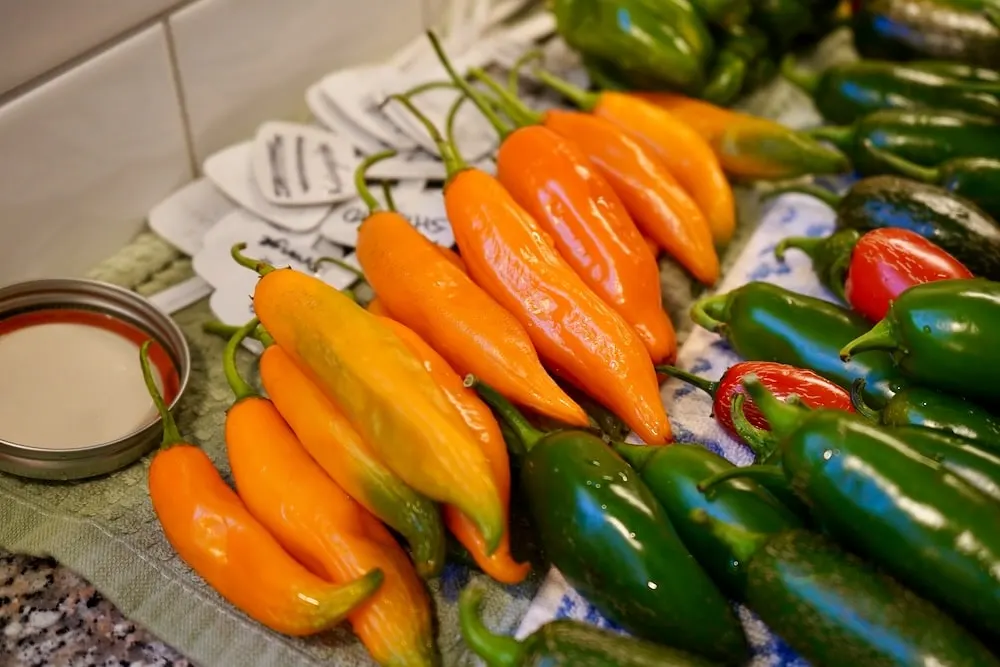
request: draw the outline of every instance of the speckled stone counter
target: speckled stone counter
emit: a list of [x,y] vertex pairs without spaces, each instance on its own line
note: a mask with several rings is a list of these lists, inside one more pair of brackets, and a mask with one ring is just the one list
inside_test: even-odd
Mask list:
[[11,554],[0,551],[0,667],[190,667],[194,664],[126,618],[89,583],[51,560]]

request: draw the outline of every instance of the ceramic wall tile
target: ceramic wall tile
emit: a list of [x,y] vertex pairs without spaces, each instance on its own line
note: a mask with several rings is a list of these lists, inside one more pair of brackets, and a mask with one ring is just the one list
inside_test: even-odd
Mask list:
[[0,284],[35,277],[80,273],[117,250],[141,229],[145,215],[151,207],[191,177],[190,160],[186,152],[182,121],[162,23],[154,25],[48,82],[0,106]]
[[117,35],[178,4],[178,0],[6,0],[0,0],[0,68],[0,94],[37,76],[113,38]]
[[259,123],[268,119],[295,119],[308,117],[304,99],[305,89],[324,75],[339,68],[388,56],[422,32],[425,19],[422,0],[295,0],[200,0],[171,16],[170,23],[196,157],[200,161],[217,150],[252,135]]

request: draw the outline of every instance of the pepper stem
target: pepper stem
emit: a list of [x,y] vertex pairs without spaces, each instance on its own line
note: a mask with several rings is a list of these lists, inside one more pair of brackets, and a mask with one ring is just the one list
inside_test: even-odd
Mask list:
[[245,242],[234,244],[231,249],[231,255],[236,262],[238,264],[254,271],[260,276],[264,276],[275,270],[275,267],[261,260],[256,260],[242,254],[242,251],[246,249],[247,245]]
[[802,416],[806,411],[801,408],[795,407],[778,399],[775,395],[766,389],[754,373],[743,377],[742,384],[758,409],[767,420],[772,432],[778,437],[782,437],[794,431],[798,426]]
[[259,319],[255,317],[236,330],[227,343],[223,353],[223,367],[225,376],[235,396],[234,404],[246,398],[252,397],[258,394],[245,379],[240,376],[236,366],[236,350],[245,338],[253,332],[259,325]]
[[800,183],[776,187],[769,190],[761,194],[761,200],[768,200],[787,193],[795,193],[808,195],[818,199],[835,209],[840,203],[842,196],[815,184]]
[[746,417],[744,409],[745,397],[741,392],[734,396],[730,409],[733,426],[738,435],[751,449],[755,455],[757,464],[767,462],[778,450],[776,439],[767,431],[751,424]]
[[453,146],[445,139],[434,125],[423,113],[419,111],[409,98],[404,95],[393,95],[388,99],[392,99],[403,105],[423,126],[437,147],[445,167],[447,179],[451,179],[458,173],[467,167]]
[[702,493],[706,493],[714,487],[728,480],[742,478],[761,480],[761,484],[766,488],[767,484],[787,483],[787,479],[781,467],[776,465],[755,465],[733,468],[715,474],[699,482],[697,487]]
[[[232,337],[241,327],[233,325],[228,325],[218,320],[211,320],[203,323],[202,331],[228,339]],[[264,330],[262,326],[258,326],[255,331],[250,336],[262,343],[265,347],[269,347],[275,343],[274,339]]]
[[850,391],[850,397],[852,405],[857,413],[863,417],[876,423],[881,423],[882,411],[871,407],[864,399],[864,391],[866,384],[865,378],[858,378],[852,384]]
[[541,49],[535,48],[527,51],[520,56],[513,65],[508,76],[508,88],[512,94],[517,94],[519,89],[519,82],[521,71],[526,64],[534,60],[544,60],[544,54]]
[[726,317],[729,304],[729,294],[721,294],[703,298],[695,302],[690,309],[690,317],[694,323],[711,332],[721,334],[725,329],[727,325],[726,321],[722,318]]
[[804,131],[806,135],[814,139],[827,141],[843,151],[850,152],[855,135],[855,128],[851,125],[846,125],[842,126],[821,126]]
[[464,382],[465,386],[473,388],[485,402],[498,413],[503,421],[514,431],[524,448],[525,452],[529,451],[546,435],[531,425],[519,410],[497,391],[483,383],[471,374],[466,376]]
[[514,667],[523,663],[526,649],[524,645],[511,637],[494,634],[484,625],[479,615],[479,610],[483,595],[483,587],[472,583],[462,591],[459,598],[459,618],[462,637],[468,646],[491,667]]
[[386,206],[387,209],[392,212],[397,212],[396,206],[392,192],[391,186],[388,180],[381,180],[381,187]]
[[840,359],[846,362],[855,354],[870,351],[884,350],[889,351],[899,350],[901,346],[895,335],[891,321],[887,316],[873,326],[869,331],[846,344],[840,351]]
[[489,88],[496,96],[497,100],[505,114],[509,117],[520,127],[542,123],[542,114],[532,110],[512,92],[499,84],[480,68],[474,68],[470,70],[470,74]]
[[656,446],[642,445],[637,445],[619,442],[613,442],[610,446],[634,469],[640,473],[660,449]]
[[457,115],[462,106],[469,98],[463,93],[458,97],[449,110],[446,120],[445,126],[446,138],[455,151],[460,161],[465,162],[462,156],[456,140],[454,132]]
[[176,423],[166,404],[154,378],[148,355],[152,340],[147,340],[140,346],[140,363],[144,381],[147,389],[162,422],[163,435],[161,447],[167,447],[185,442],[181,435]]
[[711,381],[694,374],[671,365],[656,365],[654,369],[656,373],[670,376],[681,380],[703,391],[713,397],[714,397],[720,383]]
[[456,72],[452,63],[445,53],[439,40],[433,31],[428,31],[427,35],[438,58],[454,83],[458,87],[469,97],[498,133],[502,140],[512,130],[497,114],[492,107],[475,88]]
[[396,150],[386,150],[371,155],[364,158],[355,170],[354,179],[357,192],[368,208],[370,215],[382,208],[369,189],[366,182],[366,173],[374,164],[397,155]]
[[[707,527],[710,533],[726,545],[743,567],[768,540],[770,536],[766,534],[752,532],[740,527],[724,523],[708,514],[703,508],[697,508],[690,513],[690,517],[693,522]],[[735,471],[727,471],[723,474],[745,471],[745,468],[736,468]]]
[[938,168],[931,168],[922,166],[895,155],[874,145],[870,140],[866,139],[864,143],[865,150],[878,160],[885,163],[903,176],[924,182],[930,183],[938,182],[942,171]]
[[583,111],[591,111],[598,105],[600,98],[599,93],[591,93],[574,85],[568,81],[564,80],[545,70],[540,68],[535,70],[535,74],[542,83],[555,91],[567,99]]
[[819,87],[820,81],[820,75],[807,71],[797,67],[795,58],[792,54],[788,54],[782,60],[780,66],[781,75],[792,84],[806,93],[811,97],[815,95]]
[[796,237],[787,237],[778,243],[775,248],[774,253],[777,260],[784,262],[785,258],[785,251],[789,248],[794,248],[800,250],[806,254],[811,260],[816,261],[817,255],[825,246],[826,238]]

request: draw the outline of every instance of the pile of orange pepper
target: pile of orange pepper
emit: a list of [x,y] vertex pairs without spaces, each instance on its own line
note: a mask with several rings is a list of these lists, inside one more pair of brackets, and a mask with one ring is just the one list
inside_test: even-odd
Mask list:
[[[423,580],[438,575],[445,562],[445,531],[450,531],[487,575],[504,584],[519,583],[530,569],[511,555],[509,535],[510,467],[504,437],[491,411],[462,378],[470,374],[533,415],[573,427],[592,428],[591,417],[570,395],[583,396],[613,413],[647,444],[663,445],[672,439],[653,364],[674,361],[676,333],[663,307],[656,253],[663,249],[698,280],[711,286],[720,275],[716,245],[729,241],[735,222],[733,195],[718,156],[706,138],[653,102],[621,93],[606,93],[587,110],[534,113],[481,72],[472,72],[494,91],[488,99],[456,73],[431,34],[432,42],[455,85],[480,108],[501,135],[496,177],[463,164],[455,146],[417,110],[408,95],[394,96],[421,121],[438,146],[447,172],[443,196],[459,252],[433,245],[389,205],[385,211],[366,187],[365,170],[391,152],[367,157],[356,174],[358,190],[371,212],[358,231],[357,254],[364,277],[377,295],[366,306],[310,275],[257,262],[233,247],[233,258],[261,275],[252,297],[256,318],[230,334],[223,365],[236,399],[226,418],[225,440],[236,491],[230,490],[203,451],[183,441],[157,393],[143,349],[144,373],[165,425],[164,447],[155,455],[149,478],[152,502],[170,543],[218,592],[253,618],[278,632],[296,635],[318,633],[347,618],[376,661],[385,665],[437,665],[430,601]],[[265,344],[259,367],[265,399],[236,372],[235,352],[248,335]],[[398,532],[410,550],[405,552],[386,527]]]

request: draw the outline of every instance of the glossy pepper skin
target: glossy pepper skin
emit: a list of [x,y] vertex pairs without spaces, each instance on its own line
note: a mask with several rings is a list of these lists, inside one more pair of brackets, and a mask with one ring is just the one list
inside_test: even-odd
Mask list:
[[529,126],[510,133],[502,142],[496,158],[498,180],[519,205],[523,207],[550,237],[556,249],[587,285],[633,327],[655,364],[676,356],[676,336],[673,326],[663,308],[658,266],[645,245],[642,237],[615,191],[574,144],[545,127]]
[[691,197],[705,216],[716,244],[725,244],[731,239],[736,223],[735,201],[732,190],[719,161],[708,142],[697,132],[679,119],[660,108],[628,93],[606,90],[595,94],[585,91],[544,71],[539,71],[535,74],[544,82],[583,110],[611,122],[654,152],[670,173]]
[[734,103],[740,94],[748,88],[748,81],[751,77],[751,69],[759,58],[767,55],[769,43],[765,33],[753,26],[745,25],[729,29],[725,40],[719,48],[706,85],[700,97],[710,103],[725,106]]
[[846,154],[857,172],[864,176],[878,175],[893,171],[869,149],[873,147],[923,166],[934,166],[948,159],[971,156],[1000,158],[1000,125],[992,119],[956,112],[929,110],[885,109],[868,114],[849,125],[819,127],[808,131],[809,136],[828,141]]
[[274,404],[256,393],[236,370],[235,353],[241,342],[257,325],[256,318],[231,337],[223,356],[223,366],[236,399],[226,415],[225,434],[227,452],[236,486],[248,509],[295,558],[318,576],[340,584],[378,567],[385,578],[377,593],[349,617],[353,628],[379,664],[425,666],[440,664],[434,640],[429,596],[405,553],[384,526],[333,482],[303,447]]
[[795,68],[794,56],[787,56],[781,65],[784,78],[810,95],[825,120],[831,123],[844,124],[853,122],[871,112],[886,108],[955,110],[993,118],[1000,118],[1000,86],[962,81],[889,61],[865,60],[836,64],[817,74]]
[[723,336],[740,356],[748,360],[776,362],[810,370],[848,390],[858,377],[866,380],[865,399],[880,407],[903,383],[888,354],[872,354],[843,363],[838,356],[843,345],[869,328],[868,322],[858,315],[822,300],[802,295],[769,283],[755,281],[746,284],[728,293],[707,297],[695,303],[690,314],[696,324]]
[[731,176],[751,180],[776,180],[796,177],[808,174],[833,174],[846,173],[850,167],[846,156],[838,150],[829,148],[805,133],[792,130],[774,121],[722,108],[706,102],[671,93],[643,92],[635,95],[666,110],[690,126],[709,142],[716,154],[725,172]]
[[728,544],[706,528],[703,522],[695,521],[691,515],[700,511],[717,521],[760,535],[773,535],[803,527],[801,520],[758,482],[746,479],[736,479],[723,482],[704,493],[699,488],[699,483],[722,472],[735,469],[730,462],[697,444],[677,444],[664,448],[657,448],[615,443],[614,448],[640,476],[663,507],[684,544],[726,595],[735,599],[743,599],[747,586],[745,561],[732,551]]
[[462,378],[424,341],[412,330],[390,319],[384,319],[385,323],[393,330],[421,362],[434,380],[443,390],[479,443],[490,465],[507,521],[507,527],[497,549],[491,555],[483,538],[472,521],[451,505],[444,508],[444,516],[447,526],[469,552],[479,567],[492,578],[506,584],[515,584],[524,580],[530,569],[529,565],[516,562],[511,556],[509,537],[510,468],[508,455],[502,433],[491,412],[472,389],[465,386]]
[[[735,364],[729,367],[718,381],[710,381],[672,366],[656,366],[656,372],[678,378],[708,393],[713,399],[712,415],[733,437],[739,437],[731,418],[733,400],[737,394],[745,394],[742,382],[747,375],[754,374],[767,389],[783,400],[795,395],[807,406],[853,411],[850,394],[843,388],[810,371],[785,364],[772,362],[749,361]],[[764,429],[769,428],[766,420],[749,400],[745,405],[746,418],[755,426]]]
[[747,381],[747,389],[772,426],[780,448],[783,473],[834,537],[931,601],[945,607],[985,637],[995,637],[1000,616],[1000,532],[1000,504],[948,471],[944,466],[924,456],[890,431],[879,429],[861,417],[824,409],[805,411],[774,399],[757,383]]
[[936,461],[943,468],[997,502],[1000,502],[1000,455],[995,448],[991,451],[974,442],[952,436],[943,432],[908,426],[893,429],[892,433],[926,458]]
[[966,439],[987,450],[1000,454],[1000,416],[975,403],[961,397],[920,386],[913,386],[905,388],[892,397],[881,409],[872,409],[864,400],[862,382],[857,382],[851,391],[851,399],[856,411],[863,416],[880,425],[894,428],[903,427],[913,427],[939,431],[951,436]]
[[918,60],[905,63],[908,67],[951,78],[981,83],[1000,83],[1000,70],[995,69],[983,68],[952,61],[928,60]]
[[617,63],[619,71],[633,83],[646,82],[692,92],[699,91],[704,82],[706,64],[712,48],[711,35],[687,0],[630,0],[611,2],[587,2],[579,0],[557,0],[552,8],[559,34],[574,50]]
[[896,228],[879,228],[858,237],[852,248],[842,242],[843,235],[855,236],[857,232],[853,230],[843,230],[825,238],[792,237],[779,242],[775,252],[780,260],[788,247],[804,251],[818,265],[830,268],[824,276],[832,289],[846,300],[853,310],[871,321],[877,321],[884,317],[893,301],[907,289],[915,285],[941,280],[958,279],[971,279],[974,275],[955,258],[933,243],[911,230]]
[[149,365],[148,354],[150,343],[146,341],[140,349],[140,360],[146,385],[162,420],[164,433],[162,449],[154,455],[148,476],[151,501],[167,540],[182,559],[224,598],[256,621],[279,633],[295,636],[311,635],[332,628],[378,590],[384,577],[381,569],[357,573],[347,585],[333,584],[318,577],[299,564],[249,511],[240,498],[225,482],[203,450],[183,440],[160,394]]
[[464,641],[489,667],[556,667],[560,665],[585,665],[591,667],[709,667],[715,663],[681,651],[654,643],[632,638],[578,621],[565,619],[548,622],[523,640],[492,634],[479,618],[478,611],[483,595],[482,588],[472,584],[463,590],[459,598],[459,615],[460,627]]
[[1000,402],[1000,389],[996,385],[993,371],[1000,366],[1000,350],[989,342],[990,331],[994,330],[1000,318],[1000,283],[981,279],[969,280],[949,280],[918,285],[904,292],[894,301],[885,317],[869,331],[846,344],[841,351],[841,358],[849,359],[857,355],[890,353],[902,372],[916,383],[934,387],[989,404]]
[[233,249],[234,259],[262,274],[253,294],[254,309],[264,327],[295,362],[309,372],[323,392],[338,406],[365,441],[373,447],[381,460],[413,489],[434,500],[456,506],[474,520],[492,550],[500,543],[504,530],[504,513],[488,462],[459,415],[416,358],[387,326],[346,296],[318,279],[290,269],[278,270],[240,255],[240,245]]
[[259,372],[262,384],[271,400],[307,452],[338,486],[375,516],[404,536],[411,549],[417,570],[423,578],[440,574],[445,559],[444,528],[437,505],[412,489],[380,461],[373,448],[363,440],[344,415],[287,353],[276,345],[267,345],[259,360]]
[[735,662],[744,657],[747,644],[728,603],[684,546],[656,499],[627,463],[597,437],[587,432],[570,430],[542,433],[530,425],[508,402],[487,387],[478,384],[477,391],[517,435],[514,451],[520,460],[521,489],[545,553],[570,584],[607,616],[635,635],[668,644],[720,661]]

